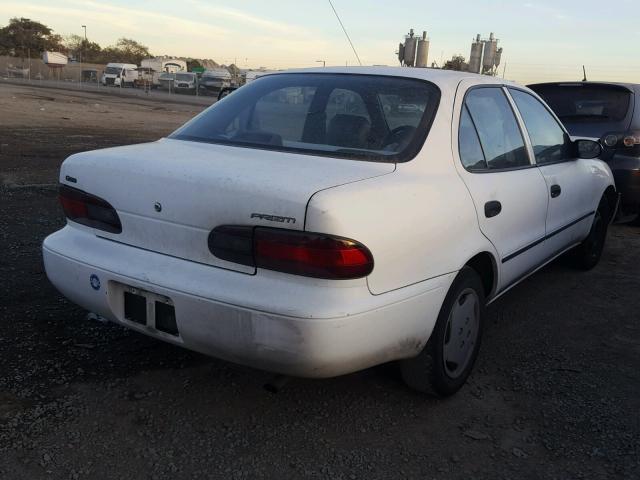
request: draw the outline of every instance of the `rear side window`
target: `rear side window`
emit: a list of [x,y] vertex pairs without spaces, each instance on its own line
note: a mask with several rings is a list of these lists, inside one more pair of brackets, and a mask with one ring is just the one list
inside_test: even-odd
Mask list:
[[462,162],[466,169],[471,170],[482,170],[487,169],[487,165],[477,133],[467,109],[464,105],[462,112],[459,131],[459,151]]
[[509,89],[523,120],[531,141],[536,161],[537,164],[555,163],[569,158],[569,140],[565,133],[554,118],[540,101],[533,96],[520,90],[514,89]]
[[313,154],[342,158],[386,162],[401,162],[410,160],[418,153],[425,140],[439,104],[440,92],[436,86],[424,80],[388,76],[322,73],[293,73],[264,76],[246,85],[211,107],[173,134],[169,138],[244,147]]
[[619,122],[625,119],[629,110],[632,93],[623,87],[612,85],[584,84],[570,84],[535,85],[531,88],[541,96],[563,122],[581,123],[600,122]]
[[529,166],[530,163],[522,135],[511,107],[504,93],[500,87],[483,87],[470,90],[465,97],[465,106],[474,125],[483,151],[488,169],[497,169],[501,170]]

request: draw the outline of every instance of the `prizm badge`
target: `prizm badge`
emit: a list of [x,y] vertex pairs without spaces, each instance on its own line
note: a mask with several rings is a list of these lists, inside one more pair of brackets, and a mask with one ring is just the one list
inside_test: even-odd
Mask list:
[[284,223],[291,223],[296,224],[296,219],[292,217],[286,217],[257,213],[252,213],[250,217],[253,218],[257,218],[268,221]]

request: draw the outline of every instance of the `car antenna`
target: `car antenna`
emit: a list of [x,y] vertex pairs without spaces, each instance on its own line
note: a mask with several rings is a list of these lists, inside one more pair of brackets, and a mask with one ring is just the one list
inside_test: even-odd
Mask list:
[[586,72],[585,66],[583,64],[583,80],[581,81],[585,82],[587,81]]
[[362,63],[353,43],[350,38],[345,27],[344,26],[331,0],[328,0],[331,7],[349,43],[357,59],[360,66],[362,66]]

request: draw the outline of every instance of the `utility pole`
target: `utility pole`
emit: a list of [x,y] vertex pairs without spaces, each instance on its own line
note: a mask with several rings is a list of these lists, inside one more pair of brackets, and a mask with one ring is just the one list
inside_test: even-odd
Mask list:
[[87,38],[86,29],[86,25],[81,25],[81,26],[84,30],[84,38],[85,42],[81,43],[81,46],[79,54],[80,71],[79,72],[79,83],[80,89],[82,86],[82,79],[83,81],[82,74],[82,56],[83,50],[86,45]]
[[322,63],[324,68],[326,65],[326,61],[324,60],[316,60],[316,63]]

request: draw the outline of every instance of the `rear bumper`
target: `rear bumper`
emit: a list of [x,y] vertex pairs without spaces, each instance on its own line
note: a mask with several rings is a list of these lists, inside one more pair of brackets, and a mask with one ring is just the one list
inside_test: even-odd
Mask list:
[[631,210],[640,213],[640,158],[619,155],[615,155],[612,159],[607,162],[609,165],[613,174],[617,190],[621,195],[621,199],[620,204],[622,209],[627,211]]
[[[44,241],[43,254],[47,275],[56,288],[73,302],[108,319],[140,332],[202,353],[245,365],[289,375],[308,377],[330,377],[348,373],[389,361],[416,355],[429,338],[443,300],[455,274],[449,274],[386,294],[375,296],[370,294],[364,281],[333,282],[260,271],[256,276],[233,272],[151,252],[109,241],[73,227],[67,227],[50,236]],[[179,335],[175,336],[156,330],[153,326],[137,324],[124,319],[123,285],[170,298],[175,308]],[[100,285],[96,290],[89,279],[98,276]]]

